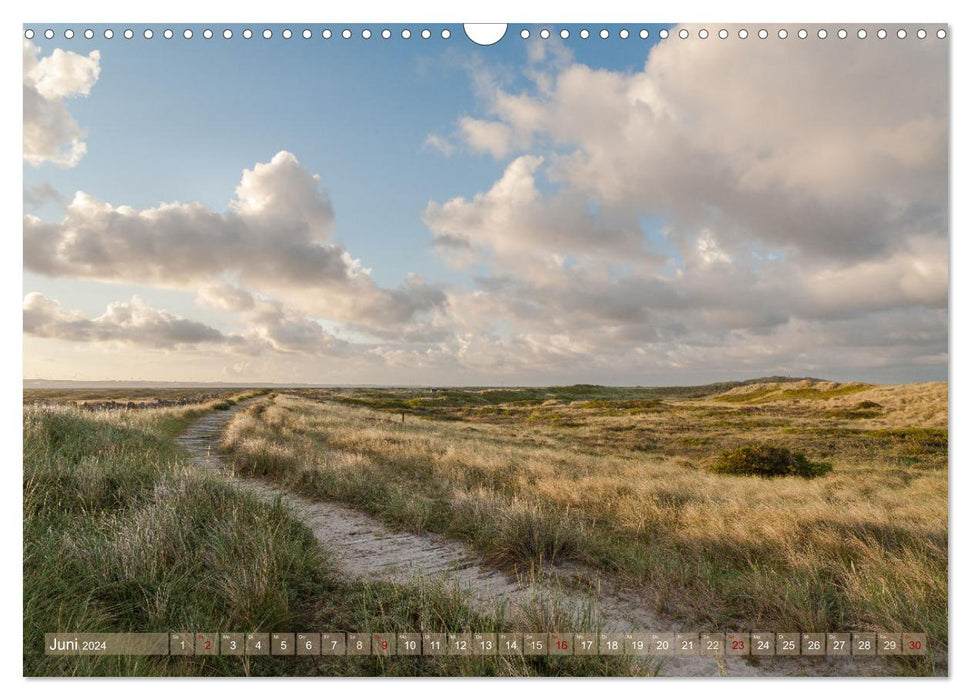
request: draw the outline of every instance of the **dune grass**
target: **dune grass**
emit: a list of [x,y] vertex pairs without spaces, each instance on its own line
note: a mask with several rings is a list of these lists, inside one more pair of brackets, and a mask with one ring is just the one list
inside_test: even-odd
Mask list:
[[[835,392],[832,400],[786,405],[772,409],[722,408],[709,401],[668,401],[641,412],[579,401],[535,407],[499,406],[505,413],[480,414],[458,405],[449,420],[396,420],[377,410],[329,401],[327,396],[278,395],[234,419],[224,442],[238,470],[279,482],[308,496],[345,501],[408,530],[437,532],[464,540],[497,563],[512,568],[552,562],[578,563],[626,581],[660,611],[692,625],[806,631],[924,631],[939,651],[947,648],[947,428],[867,430],[821,416],[843,400],[859,402],[859,391]],[[832,472],[814,479],[748,479],[711,473],[706,467],[722,450],[735,446],[743,441],[775,442],[832,464]],[[935,661],[904,660],[900,672],[930,673]],[[535,413],[560,415],[557,420],[528,420]],[[879,425],[895,424],[891,409]]]
[[[521,621],[506,621],[502,609],[486,613],[474,611],[469,593],[432,581],[415,581],[404,585],[344,581],[309,531],[281,503],[267,504],[191,467],[171,438],[202,412],[217,406],[94,413],[66,407],[27,407],[24,416],[24,674],[28,676],[291,675],[608,675],[650,672],[646,667],[632,668],[628,658],[555,659],[427,657],[413,658],[49,657],[42,652],[45,632],[342,631],[506,631]],[[555,611],[545,616],[554,625],[564,613]]]

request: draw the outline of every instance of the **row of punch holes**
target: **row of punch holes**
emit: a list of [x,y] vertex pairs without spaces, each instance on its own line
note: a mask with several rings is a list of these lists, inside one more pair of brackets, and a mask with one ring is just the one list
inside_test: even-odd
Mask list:
[[[322,39],[330,39],[337,36],[350,40],[354,35],[353,29],[345,28],[339,32],[327,28],[320,31]],[[851,30],[841,28],[833,32],[838,39],[844,39],[851,35]],[[773,34],[763,27],[754,33],[760,39],[768,39]],[[549,39],[554,33],[552,29],[544,28],[536,33],[542,39]],[[728,39],[733,33],[723,27],[714,34],[721,39]],[[706,39],[713,34],[703,27],[695,32],[698,39]],[[292,29],[287,28],[280,31],[282,39],[290,39],[297,35]],[[376,34],[366,27],[358,33],[361,39],[369,39]],[[142,31],[142,37],[149,40],[155,38],[155,31],[149,27]],[[830,31],[820,27],[814,34],[819,39],[827,39]],[[170,27],[161,31],[161,36],[166,39],[174,39],[175,33]],[[211,39],[217,34],[214,30],[207,28],[201,31],[202,38]],[[633,33],[626,28],[616,32],[620,39],[629,39]],[[781,40],[790,36],[788,29],[780,28],[774,34]],[[692,33],[686,28],[682,28],[675,33],[682,39],[688,39]],[[860,39],[866,39],[870,34],[865,28],[859,28],[854,34]],[[405,28],[400,30],[400,37],[407,40],[413,36],[412,29]],[[737,30],[737,37],[744,40],[750,36],[749,29],[742,28]],[[592,35],[589,29],[584,28],[575,33],[582,39],[587,39]],[[803,28],[796,31],[796,36],[801,39],[809,38],[811,32]],[[196,34],[190,27],[182,31],[183,39],[192,39]],[[873,33],[879,39],[886,39],[890,32],[882,28]],[[252,29],[244,29],[239,34],[246,40],[256,35]],[[232,39],[234,35],[233,29],[226,28],[220,33],[224,39]],[[76,35],[74,29],[68,28],[63,31],[64,39],[73,39]],[[273,39],[274,31],[266,27],[260,34],[265,39]],[[417,33],[423,39],[431,39],[433,32],[426,28]],[[130,28],[122,31],[124,39],[133,39],[137,34]],[[393,31],[385,28],[378,34],[385,40],[392,38]],[[309,29],[303,29],[299,35],[304,39],[311,39],[315,34]],[[913,33],[919,39],[925,39],[929,34],[922,27]],[[85,39],[94,39],[95,33],[91,28],[83,30],[82,35]],[[54,39],[56,32],[49,27],[42,34],[48,40]],[[611,31],[605,28],[597,33],[601,39],[610,39]],[[899,39],[907,39],[908,31],[902,27],[895,32]],[[642,39],[650,38],[650,29],[641,29],[636,34]],[[658,31],[659,38],[666,39],[672,34],[672,30],[662,29]],[[114,29],[108,28],[103,31],[104,39],[112,39],[115,35]],[[449,28],[440,30],[441,39],[449,39],[453,33]],[[563,28],[558,33],[561,39],[568,39],[571,35],[570,30]],[[520,32],[521,39],[528,39],[533,35],[529,29],[524,28]],[[34,39],[37,33],[29,27],[25,32],[26,39]],[[946,38],[947,32],[942,28],[937,30],[936,35],[940,40]]]

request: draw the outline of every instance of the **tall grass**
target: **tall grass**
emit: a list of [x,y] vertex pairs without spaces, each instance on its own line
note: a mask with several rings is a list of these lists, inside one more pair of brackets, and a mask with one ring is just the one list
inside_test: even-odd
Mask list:
[[48,632],[393,631],[475,631],[507,629],[501,609],[492,614],[475,612],[469,593],[424,580],[402,585],[344,581],[313,536],[280,502],[267,504],[191,467],[170,438],[205,407],[95,413],[60,407],[28,407],[24,416],[24,674],[29,676],[154,675],[528,675],[539,673],[620,674],[629,672],[628,660],[553,661],[526,659],[397,658],[55,657],[43,655],[43,635]]
[[[692,625],[807,631],[871,630],[928,632],[936,649],[947,647],[947,471],[896,460],[890,443],[879,443],[879,450],[829,448],[834,472],[810,481],[747,479],[708,473],[702,460],[616,448],[581,449],[561,426],[539,429],[519,423],[492,424],[432,421],[393,422],[370,410],[281,395],[254,411],[236,416],[224,442],[238,470],[269,478],[312,497],[342,500],[402,527],[459,537],[504,566],[525,568],[540,562],[578,562],[624,580],[657,608]],[[607,420],[644,421],[659,437],[671,433],[679,439],[712,431],[703,413],[677,410],[613,419],[585,418],[575,406],[573,420],[605,427]],[[817,450],[819,423],[805,422],[789,443]],[[782,436],[788,424],[782,420],[765,429]],[[730,423],[723,431],[738,433],[743,429]]]

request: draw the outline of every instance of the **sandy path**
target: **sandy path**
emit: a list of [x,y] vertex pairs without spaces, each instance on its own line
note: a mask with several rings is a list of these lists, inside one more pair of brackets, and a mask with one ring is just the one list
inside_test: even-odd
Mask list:
[[[221,434],[235,413],[247,404],[240,404],[229,410],[211,412],[200,418],[176,439],[198,466],[232,480],[235,485],[268,501],[280,498],[311,529],[323,547],[333,553],[338,566],[348,577],[392,580],[404,582],[418,576],[428,579],[440,577],[471,591],[474,601],[490,610],[502,601],[510,612],[537,599],[555,599],[559,605],[581,610],[591,606],[604,631],[678,631],[682,626],[657,616],[633,595],[606,581],[599,580],[596,594],[585,596],[557,585],[519,579],[486,565],[476,553],[462,543],[436,535],[421,535],[391,530],[377,518],[335,502],[312,501],[258,480],[233,476],[226,467],[217,449]],[[664,660],[659,674],[667,676],[841,675],[882,674],[885,667],[875,659],[764,658],[755,663],[741,657],[659,657]],[[563,568],[546,573],[548,579],[574,580],[579,572]]]

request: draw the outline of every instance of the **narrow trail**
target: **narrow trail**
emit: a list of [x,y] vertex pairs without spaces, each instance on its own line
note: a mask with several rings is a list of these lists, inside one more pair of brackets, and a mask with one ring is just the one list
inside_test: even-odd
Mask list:
[[[228,410],[206,413],[175,439],[198,467],[232,481],[234,485],[267,501],[282,500],[313,532],[322,547],[333,553],[339,569],[350,578],[408,582],[418,576],[426,580],[441,578],[471,592],[474,603],[489,611],[500,601],[510,613],[538,599],[554,600],[561,606],[581,611],[592,605],[595,619],[599,619],[603,631],[674,631],[684,627],[660,617],[631,594],[608,581],[597,580],[596,593],[584,595],[557,583],[576,580],[578,571],[562,568],[544,572],[544,582],[519,579],[487,565],[478,554],[460,542],[436,535],[423,535],[393,530],[370,515],[335,502],[310,500],[259,480],[235,476],[226,465],[218,449],[222,432],[237,412],[256,399],[252,399]],[[661,676],[752,676],[885,674],[886,670],[869,659],[763,658],[754,662],[741,657],[669,657],[662,657]]]

